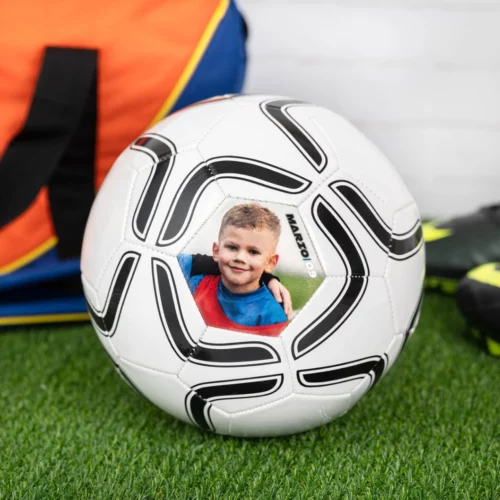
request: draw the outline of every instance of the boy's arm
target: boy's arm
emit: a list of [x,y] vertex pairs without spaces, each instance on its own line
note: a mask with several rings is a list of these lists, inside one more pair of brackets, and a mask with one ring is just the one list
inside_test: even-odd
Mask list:
[[182,254],[182,253],[177,256],[177,259],[179,263],[184,276],[188,281],[192,274],[192,256],[188,254]]
[[[192,254],[191,277],[199,274],[210,275],[219,275],[220,271],[217,262],[215,262],[212,256],[200,254]],[[264,272],[262,276],[262,280],[266,286],[274,279],[280,281],[278,277],[274,276],[273,274]]]
[[193,275],[192,268],[193,260],[192,255],[188,254],[184,254],[180,253],[177,257],[180,266],[187,283],[192,294],[194,294],[197,288],[201,281],[205,277],[202,275]]
[[212,256],[200,254],[193,254],[192,257],[192,261],[191,274],[192,276],[200,274],[209,275],[216,275],[220,274],[220,271],[217,262],[215,262]]
[[279,281],[273,280],[267,285],[269,290],[272,294],[275,300],[280,304],[281,304],[286,315],[288,320],[291,320],[293,315],[292,300],[290,293]]

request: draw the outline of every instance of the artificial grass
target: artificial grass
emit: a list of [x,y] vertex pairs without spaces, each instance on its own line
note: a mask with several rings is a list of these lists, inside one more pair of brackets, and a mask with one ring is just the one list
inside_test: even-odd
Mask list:
[[292,305],[294,312],[302,308],[312,296],[318,287],[320,286],[324,279],[323,277],[314,278],[290,275],[277,273],[281,283],[290,293],[292,300]]
[[134,392],[119,378],[89,325],[52,329],[31,329],[0,334],[0,498],[93,498],[147,499],[176,498],[330,498],[500,499],[500,361],[486,356],[463,335],[464,325],[452,298],[430,295],[425,298],[419,328],[387,376],[346,415],[330,424],[299,435],[283,438],[246,440],[205,433],[165,414]]

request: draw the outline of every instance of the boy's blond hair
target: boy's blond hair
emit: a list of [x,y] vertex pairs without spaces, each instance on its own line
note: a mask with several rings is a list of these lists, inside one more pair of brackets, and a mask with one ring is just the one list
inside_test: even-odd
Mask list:
[[237,205],[228,210],[224,215],[221,224],[219,234],[219,239],[223,231],[228,226],[233,226],[238,228],[253,229],[257,230],[266,229],[272,232],[276,239],[279,239],[281,232],[281,227],[280,220],[276,214],[269,209],[257,203],[249,203]]

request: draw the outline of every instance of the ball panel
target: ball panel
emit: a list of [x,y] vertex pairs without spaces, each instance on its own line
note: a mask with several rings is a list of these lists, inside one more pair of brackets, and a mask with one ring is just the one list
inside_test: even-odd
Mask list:
[[402,350],[407,340],[407,336],[404,334],[395,335],[383,356],[381,356],[380,362],[374,368],[351,393],[351,408],[370,390],[384,377],[394,364]]
[[350,273],[349,262],[349,256],[343,249],[343,243],[349,244],[354,247],[353,256],[362,254],[353,235],[333,205],[337,201],[331,198],[326,183],[319,189],[314,191],[309,198],[298,207],[300,218],[297,222],[298,231],[308,241],[307,250],[313,250],[318,255],[321,266],[326,276],[338,276],[342,277]]
[[[131,209],[128,213],[126,239],[132,242],[144,242],[149,246],[170,255],[177,255],[196,234],[199,227],[205,223],[225,197],[216,179],[195,148],[176,155],[170,162],[149,166],[139,170],[133,188],[131,199]],[[138,230],[139,225],[142,229]]]
[[350,398],[348,395],[338,396],[309,396],[293,394],[285,398],[265,406],[244,412],[231,415],[229,431],[230,435],[245,437],[261,437],[287,435],[305,431],[326,423],[348,410]]
[[[324,113],[330,113],[330,111],[317,105],[306,103],[299,103],[296,105],[292,103],[281,108],[281,115],[275,114],[275,118],[280,118],[281,129],[292,141],[300,153],[305,156],[309,163],[314,168],[314,172],[321,174],[319,177],[321,183],[327,177],[339,169],[339,165],[335,150],[325,133],[323,129],[318,123],[316,117]],[[300,128],[307,138],[301,138]],[[288,119],[291,123],[290,125],[286,124]],[[294,122],[297,128],[292,127]]]
[[189,391],[187,387],[178,380],[176,376],[140,366],[123,359],[120,359],[120,368],[131,381],[138,391],[151,402],[166,412],[183,421],[192,424],[185,409],[185,399]]
[[[292,369],[309,375],[313,383],[302,383],[299,375],[293,389],[296,393],[317,394],[345,394],[354,389],[364,375],[369,372],[384,353],[394,335],[391,311],[388,302],[383,278],[368,278],[365,288],[360,288],[357,301],[352,300],[354,294],[348,294],[349,286],[354,280],[346,280],[339,278],[326,278],[321,288],[283,334],[284,345],[293,355]],[[320,369],[329,374],[319,377],[322,381],[315,382],[314,371]],[[325,301],[325,297],[331,297],[329,303]],[[346,370],[345,364],[350,364]]]
[[374,355],[338,364],[304,369],[297,372],[297,377],[302,390],[295,393],[302,393],[318,395],[335,395],[350,394],[368,374],[374,379],[380,368],[385,362],[384,356]]
[[393,365],[401,352],[406,342],[407,338],[405,334],[399,334],[395,335],[391,343],[388,347],[386,351],[388,361],[387,362],[386,372],[390,370]]
[[290,354],[296,356],[302,356],[311,350],[312,347],[319,345],[316,341],[326,337],[326,331],[324,336],[318,337],[319,334],[309,334],[316,326],[321,324],[321,319],[327,317],[340,302],[345,295],[346,283],[346,278],[338,278],[326,277],[316,291],[305,305],[299,309],[294,308],[294,315],[291,321],[285,330],[281,334],[285,347]]
[[103,268],[96,286],[98,303],[102,305],[102,308],[107,308],[110,302],[115,302],[122,297],[125,301],[139,264],[142,258],[142,254],[141,249],[136,248],[124,241],[117,248],[110,257]]
[[278,99],[289,100],[293,100],[296,98],[289,96],[279,96],[272,94],[241,94],[233,97],[234,102],[240,107],[248,107],[253,108],[258,107],[261,103],[266,101]]
[[347,120],[332,112],[318,114],[314,119],[316,123],[323,131],[335,152],[340,169],[354,178],[359,186],[371,191],[394,211],[408,204],[412,198],[400,176],[393,166],[377,147]]
[[373,385],[374,381],[373,375],[367,375],[361,380],[355,388],[351,391],[350,396],[350,401],[349,410],[353,408],[370,389]]
[[87,279],[82,272],[81,278],[83,291],[85,298],[93,304],[99,305],[98,293],[96,289]]
[[[188,353],[196,343],[205,329],[205,325],[195,305],[176,258],[161,255],[148,249],[142,249],[142,256],[125,302],[116,330],[112,337],[112,344],[120,356],[136,364],[166,373],[177,374],[183,365]],[[140,342],[136,341],[140,335]]]
[[230,424],[230,418],[228,414],[211,404],[209,411],[209,418],[214,431],[220,434],[226,435],[230,434],[229,428]]
[[226,196],[295,206],[300,203],[311,183],[306,176],[290,172],[277,165],[259,160],[254,157],[237,157],[224,155],[212,159],[207,157],[206,161],[222,190]]
[[169,138],[176,146],[178,152],[195,147],[217,124],[223,120],[225,116],[233,110],[236,106],[231,98],[225,99],[209,101],[209,100],[194,104],[176,112],[159,122],[147,131],[153,134],[159,134]]
[[109,173],[95,198],[87,223],[83,241],[81,257],[81,271],[89,283],[96,287],[99,286],[100,276],[114,252],[123,240],[131,190],[136,174],[123,159],[119,159]]
[[[196,346],[189,354],[188,360],[190,364],[199,365],[204,372],[205,367],[210,367],[210,372],[216,377],[236,377],[240,374],[255,367],[256,371],[252,375],[258,375],[262,370],[271,365],[269,373],[283,369],[282,363],[286,363],[283,346],[280,338],[257,335],[207,326],[198,340]],[[180,376],[190,377],[189,372],[189,364],[186,364]],[[186,377],[185,383],[194,384],[204,381],[195,379],[190,380]],[[197,370],[193,365],[192,369]]]
[[[300,214],[314,247],[320,255],[321,261],[326,275],[331,276],[359,275],[384,276],[386,266],[391,225],[385,223],[379,215],[375,216],[376,211],[384,213],[383,218],[392,222],[393,213],[378,203],[376,210],[369,200],[374,198],[368,192],[368,196],[363,195],[363,201],[358,193],[362,192],[342,171],[334,175],[299,207]],[[344,202],[337,189],[346,186],[359,196],[357,200],[364,204],[356,203],[356,209]],[[368,225],[376,225],[373,232]]]
[[[114,348],[110,342],[109,337],[105,336],[100,330],[98,325],[93,319],[90,315],[90,320],[93,327],[97,334],[97,336],[103,347],[105,351],[112,361],[115,366],[118,364],[119,357]],[[83,287],[84,295],[86,299],[87,303],[95,305],[99,310],[98,304],[99,304],[97,292],[95,290],[88,282],[82,274],[82,283]]]
[[[271,201],[299,204],[305,193],[298,187],[288,191],[294,198],[286,196],[285,181],[281,182],[281,194],[277,188],[267,188],[263,192],[255,177],[251,182],[251,171],[263,179],[272,177],[273,168],[283,175],[287,172],[308,180],[314,184],[322,182],[325,177],[335,170],[336,166],[329,145],[321,135],[315,130],[311,133],[307,128],[314,128],[308,117],[313,106],[297,106],[302,112],[299,119],[293,122],[295,134],[285,134],[282,129],[265,114],[265,97],[259,102],[264,106],[255,105],[239,107],[226,116],[203,140],[198,147],[206,161],[215,158],[236,158],[240,160],[240,170],[249,174],[240,178],[244,183],[226,176],[223,189],[230,196],[241,196],[242,192],[245,196],[259,199],[263,197]],[[241,165],[245,159],[249,164],[253,160],[255,165],[244,168]],[[291,122],[289,115],[283,115]],[[280,182],[275,182],[277,187]],[[330,159],[329,165],[326,159]]]
[[[97,336],[104,349],[115,365],[119,365],[119,358],[118,354],[114,348],[109,338],[104,336],[100,334],[97,335]],[[98,327],[94,324],[93,326],[97,331]]]
[[[214,399],[210,401],[213,405],[229,413],[245,410],[268,403],[292,393],[292,385],[282,344],[279,338],[267,338],[255,335],[215,329],[209,327],[199,343],[199,347],[208,347],[216,350],[218,357],[214,356],[209,360],[206,355],[201,363],[195,351],[179,373],[180,380],[201,394],[207,391],[214,395]],[[220,360],[229,359],[229,350],[233,351],[233,359],[254,357],[254,361],[235,363],[236,362],[225,363]],[[243,348],[248,348],[247,353],[243,352]],[[260,355],[261,360],[255,359]]]
[[396,333],[405,333],[410,326],[410,322],[414,316],[421,297],[425,270],[425,254],[418,210],[414,204],[396,213],[391,244],[391,251],[386,270],[386,280],[389,299],[393,311]]

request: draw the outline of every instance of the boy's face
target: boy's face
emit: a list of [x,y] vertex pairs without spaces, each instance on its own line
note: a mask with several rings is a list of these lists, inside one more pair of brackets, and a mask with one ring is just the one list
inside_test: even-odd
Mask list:
[[226,226],[220,235],[219,242],[213,242],[213,258],[219,265],[223,284],[233,293],[246,293],[257,289],[260,285],[260,279],[264,271],[271,273],[278,261],[278,256],[275,252],[278,238],[268,229],[259,230]]

